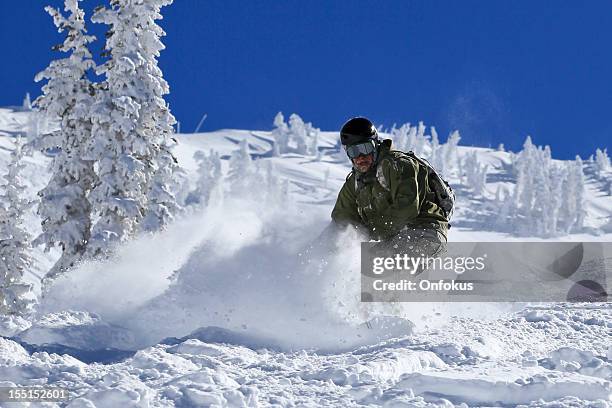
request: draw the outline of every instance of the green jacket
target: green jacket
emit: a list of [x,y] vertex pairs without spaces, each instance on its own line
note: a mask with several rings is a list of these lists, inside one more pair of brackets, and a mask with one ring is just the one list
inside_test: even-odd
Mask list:
[[377,162],[373,169],[363,174],[355,170],[350,173],[339,193],[331,218],[336,224],[361,226],[366,228],[374,239],[390,239],[404,227],[438,229],[446,238],[448,226],[443,210],[435,203],[434,195],[428,187],[427,169],[415,160],[398,151],[391,150],[391,140],[387,139],[380,144]]

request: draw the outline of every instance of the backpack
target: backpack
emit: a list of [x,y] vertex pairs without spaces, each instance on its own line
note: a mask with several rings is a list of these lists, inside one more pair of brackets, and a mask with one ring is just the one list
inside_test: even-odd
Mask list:
[[[448,182],[442,178],[439,174],[427,160],[417,156],[411,151],[408,152],[394,151],[402,156],[412,158],[427,169],[427,173],[429,189],[434,193],[434,201],[443,211],[447,222],[450,222],[453,214],[455,201],[455,194]],[[388,191],[389,187],[382,170],[382,166],[379,165],[376,172],[376,176],[380,185]]]

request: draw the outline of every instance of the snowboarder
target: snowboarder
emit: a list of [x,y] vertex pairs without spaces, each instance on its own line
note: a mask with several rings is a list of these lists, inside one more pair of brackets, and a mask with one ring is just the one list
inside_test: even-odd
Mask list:
[[414,154],[393,150],[390,139],[379,140],[377,129],[368,118],[358,117],[351,119],[343,125],[340,133],[341,141],[346,153],[353,164],[353,168],[340,191],[331,216],[335,227],[351,226],[361,230],[372,239],[379,240],[386,248],[396,251],[408,251],[422,255],[435,256],[445,250],[450,217],[454,200],[454,196],[450,188],[424,160],[417,158]]

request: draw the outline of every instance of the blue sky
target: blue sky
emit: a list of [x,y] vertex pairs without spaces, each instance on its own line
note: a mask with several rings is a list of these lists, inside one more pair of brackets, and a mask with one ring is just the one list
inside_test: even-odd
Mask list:
[[[193,131],[204,113],[208,114],[202,130],[226,128],[270,129],[275,112],[296,113],[323,130],[335,130],[352,115],[365,115],[384,126],[422,120],[435,126],[444,138],[453,128],[462,131],[462,145],[497,146],[501,141],[511,150],[518,150],[529,133],[537,144],[549,144],[556,158],[588,157],[598,147],[608,147],[612,128],[612,27],[608,16],[612,15],[612,1],[392,1],[344,1],[322,0],[296,1],[175,0],[173,5],[163,10],[166,48],[159,61],[172,90],[167,100],[184,131]],[[43,8],[45,4],[62,5],[60,0],[29,0],[16,2],[0,1],[0,36],[3,45],[0,69],[0,105],[18,105],[26,91],[39,95],[41,86],[32,82],[35,74],[46,66],[53,55],[49,47],[62,40]],[[85,0],[83,4],[91,17],[91,10],[103,0]],[[102,39],[104,26],[90,24],[91,30]],[[98,54],[103,44],[98,41],[93,49]]]

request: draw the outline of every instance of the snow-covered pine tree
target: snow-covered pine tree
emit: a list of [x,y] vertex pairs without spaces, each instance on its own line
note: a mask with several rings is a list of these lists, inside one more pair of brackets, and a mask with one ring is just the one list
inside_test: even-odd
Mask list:
[[514,196],[513,200],[515,209],[515,213],[519,215],[522,219],[522,223],[516,227],[518,230],[525,229],[524,233],[528,233],[527,229],[532,221],[531,218],[531,211],[535,194],[534,189],[534,182],[533,180],[537,157],[537,150],[533,144],[529,135],[523,145],[523,150],[517,154],[513,156],[513,170],[516,176],[516,186],[514,192]]
[[510,198],[510,194],[507,189],[500,186],[499,185],[495,196],[494,205],[492,208],[495,215],[492,221],[499,228],[507,230],[509,225],[508,221],[513,215],[513,209],[514,209],[512,200]]
[[176,180],[178,164],[177,160],[171,151],[174,146],[174,139],[162,143],[161,148],[154,160],[154,170],[151,182],[149,184],[147,196],[148,201],[144,218],[142,222],[142,228],[146,231],[152,232],[161,230],[173,220],[175,215],[180,211],[180,206],[177,201],[175,193],[180,187]]
[[426,127],[423,122],[419,122],[417,126],[413,126],[409,123],[405,123],[399,128],[393,127],[391,131],[391,137],[393,141],[394,147],[396,149],[404,151],[413,151],[417,156],[422,157],[426,156],[426,149],[429,145],[428,136],[425,135]]
[[321,156],[318,148],[319,140],[320,129],[313,127],[311,123],[306,123],[306,129],[307,133],[309,142],[308,143],[308,153],[311,155],[316,157],[316,160],[320,160]]
[[33,305],[34,297],[31,291],[31,286],[22,282],[23,275],[32,263],[30,252],[31,237],[24,227],[24,213],[32,204],[23,197],[24,186],[20,174],[24,166],[22,162],[23,155],[21,142],[17,137],[7,172],[4,176],[5,184],[1,186],[0,203],[0,314],[25,316],[29,314]]
[[422,121],[420,121],[417,127],[413,127],[409,134],[410,148],[416,155],[420,157],[425,156],[426,150],[430,143],[426,135],[425,136],[426,127]]
[[431,139],[432,153],[437,150],[437,149],[440,145],[440,143],[437,131],[435,127],[436,126],[430,126]]
[[548,172],[549,190],[547,200],[542,203],[543,218],[545,223],[544,233],[542,235],[550,237],[550,236],[557,236],[562,228],[561,209],[563,205],[563,188],[566,182],[567,176],[567,170],[564,166],[556,165],[551,165]]
[[272,134],[274,140],[274,144],[273,151],[274,156],[279,156],[283,153],[286,153],[288,149],[289,139],[289,128],[284,119],[282,112],[278,112],[275,117],[273,122],[274,128]]
[[585,178],[583,170],[583,163],[580,157],[577,155],[575,161],[567,164],[567,176],[562,191],[562,203],[560,211],[560,227],[564,233],[579,232],[582,230],[585,216],[584,204],[585,188]]
[[569,177],[573,179],[576,186],[576,193],[574,197],[576,208],[576,219],[571,231],[577,232],[581,232],[584,227],[584,223],[586,216],[586,210],[584,205],[586,193],[584,167],[582,159],[577,155],[574,163],[571,169]]
[[194,157],[195,160],[198,164],[197,172],[198,176],[195,189],[189,195],[189,202],[202,206],[206,206],[208,203],[212,192],[220,181],[221,179],[221,163],[218,153],[211,149],[211,150],[208,156],[202,150],[195,152]]
[[389,137],[392,141],[393,145],[394,145],[396,149],[398,145],[399,146],[397,134],[398,134],[397,124],[395,123],[394,122],[391,128],[386,130],[386,132],[389,136]]
[[25,110],[29,111],[32,110],[32,104],[29,92],[27,92],[24,98],[22,105],[22,109]]
[[438,135],[436,129],[432,125],[431,130],[431,146],[430,161],[434,168],[444,177],[448,177],[453,170],[458,167],[457,147],[461,138],[458,131],[453,131],[449,136],[446,143],[440,144]]
[[459,168],[459,164],[458,147],[461,137],[459,131],[455,130],[449,136],[445,144],[444,159],[445,165],[445,169],[446,173],[442,173],[448,178],[452,172]]
[[183,168],[178,168],[174,175],[175,181],[177,188],[175,195],[177,203],[183,210],[189,205],[189,196],[191,189],[189,177],[187,172]]
[[428,160],[432,165],[440,174],[445,175],[446,173],[446,164],[444,161],[444,146],[440,144],[439,139],[436,128],[433,126],[430,127],[431,137],[431,148]]
[[[54,120],[59,118],[59,129],[32,142],[34,146],[43,150],[52,149],[57,151],[51,163],[51,177],[46,187],[38,193],[41,198],[37,211],[42,220],[42,234],[37,237],[34,243],[38,245],[45,245],[47,250],[54,246],[59,245],[63,251],[61,257],[48,273],[46,278],[51,278],[63,272],[74,264],[84,253],[86,244],[90,237],[91,219],[91,208],[87,196],[97,178],[94,171],[93,161],[86,158],[84,148],[91,140],[91,122],[89,118],[89,112],[92,102],[93,87],[87,76],[88,71],[95,67],[88,45],[96,38],[86,34],[84,14],[77,0],[65,0],[66,17],[57,9],[50,7],[44,9],[51,15],[58,30],[67,34],[64,42],[53,49],[70,54],[66,57],[52,61],[48,67],[36,76],[35,81],[46,79],[47,83],[42,87],[43,94],[34,102],[41,114]],[[31,112],[37,116],[38,112]]]
[[207,205],[211,207],[223,208],[222,207],[224,203],[225,194],[224,185],[221,168],[221,162],[218,153],[215,153],[215,156],[213,156],[213,161],[218,162],[218,173],[217,170],[217,165],[215,165],[215,174],[217,174],[215,182],[210,192]]
[[411,128],[410,123],[405,123],[398,128],[394,125],[391,131],[391,136],[394,142],[395,147],[399,150],[406,151],[410,150],[409,136],[408,136]]
[[529,136],[525,142],[522,151],[513,157],[513,166],[517,179],[513,202],[513,213],[517,216],[516,223],[518,232],[527,235],[535,235],[549,237],[574,230],[574,225],[577,231],[582,228],[583,218],[584,176],[582,172],[582,161],[578,160],[568,168],[553,163],[550,148],[535,147]]
[[406,151],[406,152],[411,150],[416,153],[415,149],[414,149],[416,134],[416,127],[410,125],[412,124],[408,123],[402,126],[407,126],[406,130],[405,141],[401,150]]
[[537,156],[537,160],[532,168],[533,174],[533,187],[534,197],[532,203],[531,208],[527,209],[530,221],[527,227],[534,227],[532,232],[539,236],[550,236],[549,230],[550,224],[549,214],[551,213],[550,202],[552,193],[552,189],[550,171],[546,157],[546,152],[538,148],[536,152]]
[[602,150],[598,148],[595,154],[595,163],[596,171],[597,175],[600,180],[605,180],[607,171],[611,168],[610,159],[607,153],[607,149]]
[[193,158],[198,163],[197,171],[198,177],[196,181],[196,185],[194,190],[190,192],[188,202],[200,206],[205,206],[208,201],[209,195],[213,185],[212,165],[208,157],[204,151],[199,150],[194,153]]
[[289,122],[290,140],[295,148],[295,151],[299,154],[305,155],[308,154],[308,135],[306,125],[300,116],[294,113],[289,117]]
[[220,181],[222,176],[222,166],[220,156],[218,152],[211,149],[211,151],[209,157],[213,167],[213,175],[216,180],[216,182],[218,185]]
[[160,38],[167,34],[155,21],[163,18],[160,12],[161,8],[172,4],[173,0],[132,0],[134,12],[141,19],[136,22],[136,27],[142,25],[142,31],[139,36],[141,47],[141,54],[146,61],[136,68],[143,81],[142,88],[143,92],[141,105],[139,126],[144,128],[143,135],[149,139],[149,143],[156,147],[152,158],[153,176],[148,188],[148,205],[146,210],[144,227],[149,231],[163,229],[173,218],[173,214],[177,213],[179,209],[174,192],[177,188],[174,175],[178,167],[178,161],[172,153],[177,143],[174,133],[175,117],[171,114],[168,103],[164,99],[164,95],[169,94],[170,89],[158,64],[157,58],[165,47]]
[[243,139],[240,143],[238,149],[232,152],[229,162],[229,169],[227,178],[230,185],[230,190],[233,195],[241,195],[250,188],[253,180],[255,169],[250,154],[247,139]]
[[475,151],[465,155],[461,166],[465,180],[465,185],[469,186],[475,196],[483,196],[485,192],[486,181],[486,177],[488,170],[488,165],[481,164]]
[[163,97],[169,90],[155,59],[164,47],[159,38],[165,33],[154,21],[162,18],[160,11],[161,7],[171,4],[173,0],[112,0],[110,8],[100,7],[95,11],[92,21],[109,25],[105,50],[110,59],[96,70],[105,77],[92,112],[93,130],[96,137],[89,147],[89,155],[97,161],[100,182],[94,187],[90,195],[93,208],[99,219],[92,229],[92,235],[88,250],[93,256],[107,252],[113,245],[130,237],[146,214],[153,213],[160,227],[168,221],[172,198],[168,193],[167,184],[173,169],[163,169],[167,164],[172,168],[174,164],[168,149],[175,121]]

